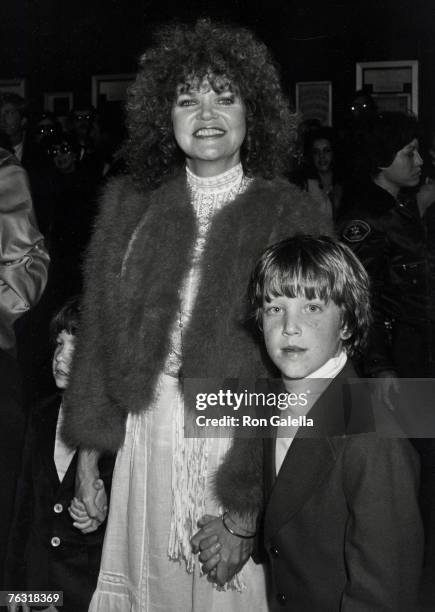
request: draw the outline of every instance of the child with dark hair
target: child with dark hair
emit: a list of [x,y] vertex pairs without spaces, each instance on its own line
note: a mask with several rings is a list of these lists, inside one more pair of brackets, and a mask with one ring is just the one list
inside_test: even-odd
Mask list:
[[[258,261],[251,280],[250,289],[253,317],[257,322],[268,354],[282,376],[276,392],[297,395],[301,401],[290,403],[285,414],[298,422],[283,426],[277,435],[264,440],[265,512],[263,519],[264,543],[270,567],[269,610],[322,612],[390,610],[408,612],[417,610],[417,596],[422,558],[422,532],[417,500],[418,462],[416,453],[406,439],[380,437],[375,431],[369,403],[365,401],[362,384],[358,384],[358,406],[364,409],[355,411],[347,383],[357,377],[349,359],[364,346],[370,316],[368,275],[348,247],[326,237],[296,236],[269,247]],[[220,558],[221,538],[211,520],[194,539],[194,545],[199,546],[204,570],[211,573]],[[230,523],[233,537],[246,537]]]
[[[54,316],[50,325],[50,338],[54,348],[52,371],[59,393],[45,401],[32,412],[26,435],[22,469],[18,484],[14,520],[10,536],[6,566],[6,588],[17,591],[63,591],[63,612],[86,612],[97,579],[105,527],[94,519],[88,519],[85,515],[72,517],[68,510],[74,491],[77,456],[76,449],[68,447],[59,435],[63,417],[62,394],[68,385],[79,324],[79,298],[73,297]],[[106,490],[110,490],[110,482],[113,463],[110,458],[100,459],[101,477],[95,486],[98,490],[99,504],[107,509]],[[31,602],[30,609],[45,610],[56,610],[54,599],[44,602]]]

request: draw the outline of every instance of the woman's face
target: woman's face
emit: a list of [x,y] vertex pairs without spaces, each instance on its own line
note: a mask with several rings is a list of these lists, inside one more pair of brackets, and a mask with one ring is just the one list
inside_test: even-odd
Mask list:
[[314,141],[312,147],[312,156],[314,165],[318,172],[321,173],[329,172],[331,170],[333,159],[333,153],[331,143],[326,139],[321,138]]
[[215,92],[206,78],[198,88],[191,88],[187,92],[177,93],[172,112],[172,118],[175,139],[185,154],[189,169],[198,176],[213,176],[221,173],[235,166],[240,160],[240,150],[246,134],[246,118],[245,107],[239,95],[227,89],[219,93]]

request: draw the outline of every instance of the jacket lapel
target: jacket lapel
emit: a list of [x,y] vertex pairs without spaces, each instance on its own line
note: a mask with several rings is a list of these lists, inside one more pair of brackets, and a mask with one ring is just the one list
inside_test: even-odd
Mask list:
[[343,402],[343,385],[349,377],[357,377],[349,362],[342,371],[330,384],[306,416],[314,421],[313,428],[304,430],[300,428],[287,453],[278,475],[275,475],[275,439],[266,444],[265,453],[266,465],[265,469],[266,481],[265,489],[271,491],[265,517],[265,532],[268,538],[278,531],[282,525],[288,522],[326,478],[336,461],[335,447],[331,442],[330,437],[344,435],[346,429],[347,415]]
[[270,499],[276,479],[276,470],[275,451],[276,437],[263,439],[264,467],[264,497],[266,501]]

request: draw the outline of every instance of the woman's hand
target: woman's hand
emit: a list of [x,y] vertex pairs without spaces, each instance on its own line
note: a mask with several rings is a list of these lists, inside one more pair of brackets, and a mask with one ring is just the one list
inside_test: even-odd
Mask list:
[[211,580],[221,586],[233,578],[236,573],[241,570],[251,554],[253,547],[253,541],[250,539],[243,539],[231,534],[225,527],[221,517],[215,517],[210,515],[206,515],[197,524],[201,528],[193,537],[191,541],[194,552],[199,552],[199,559],[202,564],[202,571],[209,576]]
[[84,504],[87,514],[92,518],[102,523],[105,519],[107,511],[107,497],[104,490],[104,495],[101,494],[101,488],[98,483],[100,475],[98,465],[99,454],[95,451],[80,449],[77,464],[75,496],[78,500]]
[[[91,518],[87,511],[85,504],[74,497],[68,509],[69,513],[73,520],[73,525],[83,533],[86,534],[97,530],[103,521],[96,518]],[[104,520],[107,515],[107,495],[105,490],[104,483],[100,478],[93,484],[97,491],[95,502],[104,514]]]

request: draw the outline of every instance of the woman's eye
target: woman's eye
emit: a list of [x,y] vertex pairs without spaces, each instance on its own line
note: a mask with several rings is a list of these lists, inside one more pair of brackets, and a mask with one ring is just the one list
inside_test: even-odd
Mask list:
[[194,98],[182,98],[177,101],[177,105],[182,107],[186,107],[191,106],[196,104],[196,102]]
[[225,96],[218,99],[218,103],[222,105],[231,105],[233,104],[235,100],[234,96]]

